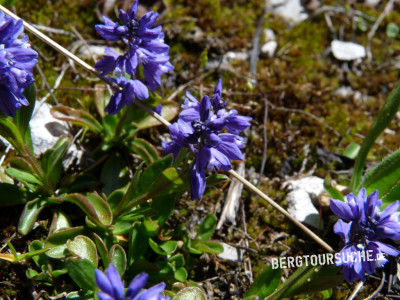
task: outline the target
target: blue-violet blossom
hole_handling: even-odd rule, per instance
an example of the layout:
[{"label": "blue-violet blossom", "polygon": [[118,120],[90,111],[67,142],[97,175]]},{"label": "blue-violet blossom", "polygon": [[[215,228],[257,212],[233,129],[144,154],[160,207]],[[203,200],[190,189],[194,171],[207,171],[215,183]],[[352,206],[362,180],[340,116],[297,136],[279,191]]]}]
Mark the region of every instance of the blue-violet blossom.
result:
[{"label": "blue-violet blossom", "polygon": [[[127,53],[119,54],[107,47],[105,51],[107,56],[97,62],[95,68],[102,72],[103,76],[113,71],[116,76],[125,78],[126,74],[132,77],[138,74],[138,67],[142,65],[144,87],[149,88],[153,91],[161,85],[161,76],[174,68],[169,61],[169,46],[164,43],[164,35],[161,31],[161,26],[154,27],[158,17],[158,13],[153,11],[148,12],[139,19],[136,16],[138,5],[138,0],[136,0],[132,5],[128,12],[120,10],[119,17],[123,25],[113,21],[103,15],[105,24],[100,24],[95,26],[98,33],[104,38],[109,41],[123,41],[128,47]],[[128,99],[122,99],[124,103],[132,102]],[[112,103],[112,106],[116,107],[118,106]],[[130,93],[126,93],[127,98]]]},{"label": "blue-violet blossom", "polygon": [[22,20],[17,21],[0,11],[0,110],[10,116],[15,116],[16,111],[23,106],[29,105],[29,103],[23,94],[24,89],[34,82],[32,75],[33,71],[33,67],[37,64],[37,53],[30,48],[27,35],[23,33],[23,27]]},{"label": "blue-violet blossom", "polygon": [[124,291],[124,286],[120,276],[114,266],[111,264],[104,273],[97,269],[95,271],[95,275],[96,283],[99,289],[98,296],[100,300],[169,300],[170,298],[161,294],[165,288],[165,283],[160,283],[148,289],[144,289],[149,275],[145,273],[138,274],[131,282],[125,294]]},{"label": "blue-violet blossom", "polygon": [[[207,95],[202,98],[200,102],[188,92],[186,94],[187,98],[182,106],[183,110],[180,115],[178,121],[169,127],[172,142],[162,142],[163,149],[167,154],[172,153],[176,159],[182,147],[185,147],[195,154],[195,159],[192,165],[191,175],[191,195],[192,199],[197,200],[201,199],[206,186],[205,173],[206,168],[213,171],[220,169],[227,171],[232,169],[231,160],[243,160],[243,156],[240,149],[244,146],[243,139],[237,135],[249,126],[250,117],[239,116],[236,110],[230,111],[226,110],[227,101],[221,100],[222,86],[221,80],[219,80],[215,89],[214,94],[211,99]],[[224,128],[227,132],[221,133]]]},{"label": "blue-violet blossom", "polygon": [[[400,215],[397,211],[399,207],[399,201],[394,202],[381,212],[380,208],[382,201],[378,199],[378,190],[372,193],[367,196],[365,188],[361,189],[357,197],[352,194],[345,196],[345,202],[338,200],[331,199],[330,204],[331,210],[341,218],[337,222],[334,226],[334,232],[340,236],[345,245],[339,255],[340,260],[338,261],[337,266],[342,265],[345,278],[348,282],[365,279],[365,273],[372,274],[378,268],[383,266],[388,260],[384,257],[384,253],[394,256],[400,255],[400,251],[392,246],[380,241],[385,239],[400,240]],[[359,253],[364,253],[362,257]]]}]

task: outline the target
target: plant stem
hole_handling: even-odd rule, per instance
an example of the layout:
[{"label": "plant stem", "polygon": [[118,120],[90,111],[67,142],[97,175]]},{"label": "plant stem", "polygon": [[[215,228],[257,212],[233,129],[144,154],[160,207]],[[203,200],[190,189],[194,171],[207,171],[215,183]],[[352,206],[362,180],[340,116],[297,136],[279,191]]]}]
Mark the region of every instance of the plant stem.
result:
[{"label": "plant stem", "polygon": [[319,237],[308,228],[292,216],[283,208],[273,200],[252,184],[240,175],[233,170],[227,171],[238,180],[243,183],[246,187],[258,195],[266,201],[280,212],[302,230],[319,244],[326,250],[330,252],[334,252],[334,250],[326,243]]},{"label": "plant stem", "polygon": [[[333,249],[313,232],[300,222],[294,218],[283,208],[265,194],[244,178],[234,171],[230,169],[229,173],[242,183],[249,189],[261,197],[280,212],[302,230],[326,250],[333,253]],[[66,49],[24,21],[23,24],[26,29],[59,52],[74,61],[86,70],[98,77],[109,85],[114,89],[120,91],[122,88],[103,75],[91,66],[86,63]],[[161,116],[153,111],[142,103],[134,98],[133,102],[140,108],[147,112],[165,126],[167,127],[172,124],[166,120]],[[17,20],[21,19],[1,5],[0,4],[0,10]]]}]

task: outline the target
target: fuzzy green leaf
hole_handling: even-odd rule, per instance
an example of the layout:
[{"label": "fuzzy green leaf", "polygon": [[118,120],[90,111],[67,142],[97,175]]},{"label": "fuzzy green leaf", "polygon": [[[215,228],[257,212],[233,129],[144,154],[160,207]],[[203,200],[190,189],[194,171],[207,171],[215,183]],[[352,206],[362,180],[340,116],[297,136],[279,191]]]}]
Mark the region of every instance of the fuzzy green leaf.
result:
[{"label": "fuzzy green leaf", "polygon": [[273,293],[278,286],[280,282],[282,274],[282,269],[278,268],[276,269],[272,269],[272,266],[270,266],[262,272],[256,279],[244,297],[245,300],[249,299],[253,299],[253,296],[257,296],[263,299]]},{"label": "fuzzy green leaf", "polygon": [[81,235],[77,235],[73,240],[68,240],[67,243],[67,247],[70,253],[74,256],[76,256],[83,259],[87,259],[91,261],[94,265],[96,268],[98,263],[98,258],[97,249],[95,244],[89,237]]},{"label": "fuzzy green leaf", "polygon": [[369,171],[367,173],[360,185],[360,187],[365,187],[368,194],[374,192],[375,190],[379,190],[379,195],[383,203],[382,208],[383,208],[397,200],[400,200],[400,150],[398,150],[393,153],[384,159],[379,164]]},{"label": "fuzzy green leaf", "polygon": [[127,259],[126,254],[124,250],[119,244],[114,244],[110,250],[109,259],[110,263],[114,265],[116,269],[121,276],[123,275],[126,269],[127,265]]},{"label": "fuzzy green leaf", "polygon": [[385,128],[389,126],[390,123],[396,114],[399,108],[400,104],[400,80],[394,89],[392,90],[384,104],[380,110],[373,123],[365,138],[358,155],[356,160],[352,177],[351,185],[351,189],[353,193],[357,193],[362,188],[360,184],[368,152],[375,142],[375,141]]},{"label": "fuzzy green leaf", "polygon": [[79,287],[86,290],[90,290],[95,291],[97,288],[95,281],[95,270],[96,268],[90,260],[71,257],[66,260],[66,266],[68,270],[68,274]]},{"label": "fuzzy green leaf", "polygon": [[36,199],[31,201],[27,202],[21,215],[20,218],[18,226],[18,232],[23,235],[25,235],[31,231],[36,221],[39,214],[46,204],[46,201],[45,201],[41,199]]}]

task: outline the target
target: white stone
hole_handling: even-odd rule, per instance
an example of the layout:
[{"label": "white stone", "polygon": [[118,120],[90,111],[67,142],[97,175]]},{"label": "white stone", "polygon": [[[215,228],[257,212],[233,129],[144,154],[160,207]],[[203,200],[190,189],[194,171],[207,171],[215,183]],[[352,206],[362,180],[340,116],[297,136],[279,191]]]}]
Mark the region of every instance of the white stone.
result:
[{"label": "white stone", "polygon": [[312,203],[312,200],[310,196],[305,190],[301,189],[297,189],[287,194],[287,201],[289,214],[299,221],[307,224],[316,228],[320,228],[320,218],[319,213]]},{"label": "white stone", "polygon": [[363,2],[365,3],[364,4],[371,7],[375,7],[382,1],[380,0],[367,0]]},{"label": "white stone", "polygon": [[304,8],[301,4],[301,0],[273,0],[266,3],[269,5],[269,11],[280,16],[290,23],[296,24],[301,22],[308,18],[308,14],[305,12]]},{"label": "white stone", "polygon": [[305,190],[307,193],[312,194],[317,197],[320,194],[324,191],[324,187],[323,184],[324,180],[321,178],[314,176],[308,176],[303,178],[295,180],[289,180],[285,182],[285,186],[292,190],[301,189]]},{"label": "white stone", "polygon": [[273,57],[278,46],[278,43],[275,41],[270,41],[266,43],[261,47],[261,54],[262,54],[271,58],[272,57]]},{"label": "white stone", "polygon": [[35,107],[30,123],[32,140],[34,152],[35,155],[38,156],[45,152],[48,149],[52,148],[58,140],[61,135],[68,133],[68,127],[67,123],[56,119],[50,114],[51,105],[47,103],[40,104],[37,101]]},{"label": "white stone", "polygon": [[337,97],[344,98],[342,99],[348,98],[354,95],[354,93],[353,89],[349,86],[342,86],[340,87],[334,91],[334,95],[339,96]]},{"label": "white stone", "polygon": [[238,52],[228,51],[224,56],[224,60],[226,59],[228,61],[235,61],[233,60],[239,61],[243,61],[248,59],[249,57],[248,53],[242,52]]},{"label": "white stone", "polygon": [[216,256],[222,259],[233,261],[235,262],[240,261],[243,259],[243,250],[236,248],[228,244],[221,242],[220,244],[223,246],[224,250],[224,251]]},{"label": "white stone", "polygon": [[351,42],[346,42],[337,40],[333,40],[331,43],[331,49],[334,57],[339,60],[346,61],[350,61],[360,59],[365,57],[366,55],[366,50],[364,46]]},{"label": "white stone", "polygon": [[276,39],[276,38],[275,34],[273,30],[269,28],[266,28],[264,31],[264,38],[265,42],[271,41],[275,41]]},{"label": "white stone", "polygon": [[288,212],[299,221],[303,222],[316,228],[322,227],[322,221],[320,222],[320,217],[318,211],[313,204],[312,199],[318,197],[324,190],[323,183],[323,179],[313,176],[309,176],[300,179],[294,180],[289,180],[284,183],[284,187],[285,186],[292,190],[287,196]]}]

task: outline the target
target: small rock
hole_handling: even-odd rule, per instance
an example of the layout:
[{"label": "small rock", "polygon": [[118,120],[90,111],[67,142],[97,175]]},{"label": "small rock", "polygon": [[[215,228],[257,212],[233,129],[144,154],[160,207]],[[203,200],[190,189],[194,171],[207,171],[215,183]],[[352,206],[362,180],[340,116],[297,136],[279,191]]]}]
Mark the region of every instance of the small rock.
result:
[{"label": "small rock", "polygon": [[323,179],[315,176],[309,176],[296,180],[289,180],[285,182],[285,186],[292,190],[301,189],[305,190],[307,193],[311,194],[315,197],[316,197],[324,191],[323,183],[324,181]]},{"label": "small rock", "polygon": [[226,53],[225,53],[222,58],[222,62],[221,63],[220,59],[209,60],[206,64],[205,69],[208,70],[214,69],[218,67],[225,68],[232,68],[232,62],[235,61],[244,61],[248,60],[249,56],[249,54],[245,52],[234,52],[230,51]]},{"label": "small rock", "polygon": [[287,21],[293,24],[296,24],[301,22],[308,18],[308,14],[305,12],[304,8],[301,4],[301,0],[273,0],[268,2],[269,6],[269,10],[273,13],[279,15]]},{"label": "small rock", "polygon": [[[61,135],[69,134],[68,126],[67,122],[56,119],[51,115],[50,110],[53,107],[47,103],[38,104],[40,102],[36,102],[35,108],[30,121],[32,143],[35,156],[40,156],[47,150],[52,148],[57,142]],[[72,144],[67,151],[67,152],[63,159],[63,165],[64,169],[68,169],[75,161],[80,165],[82,163],[83,155],[83,151],[77,149],[76,145]]]},{"label": "small rock", "polygon": [[320,228],[320,218],[319,213],[312,203],[312,200],[310,196],[305,190],[301,189],[297,189],[289,193],[286,198],[288,206],[288,211],[293,217],[299,221],[307,224],[316,228]]},{"label": "small rock", "polygon": [[340,87],[333,92],[334,95],[338,96],[338,97],[343,99],[347,99],[353,96],[354,95],[354,91],[353,90],[350,86],[343,86],[341,87]]},{"label": "small rock", "polygon": [[243,258],[243,250],[239,249],[222,242],[223,243],[219,243],[224,247],[224,251],[216,256],[219,257],[219,258],[236,262],[241,261]]},{"label": "small rock", "polygon": [[51,105],[47,103],[38,104],[40,102],[36,102],[35,108],[30,123],[32,140],[34,152],[35,155],[38,156],[44,153],[48,149],[52,148],[56,143],[61,135],[68,133],[68,126],[67,122],[61,121],[54,118],[50,113]]},{"label": "small rock", "polygon": [[261,54],[266,56],[270,58],[273,57],[278,46],[277,42],[275,41],[270,41],[266,43],[261,47]]},{"label": "small rock", "polygon": [[333,55],[336,59],[343,61],[350,61],[360,59],[365,57],[366,55],[366,50],[364,46],[354,43],[350,42],[346,42],[337,40],[333,40],[331,44],[331,47]]},{"label": "small rock", "polygon": [[272,29],[266,28],[264,31],[264,36],[265,42],[274,41],[276,40],[276,37],[274,31]]},{"label": "small rock", "polygon": [[223,59],[229,61],[244,61],[248,59],[249,57],[248,53],[242,52],[235,52],[229,51],[224,55]]},{"label": "small rock", "polygon": [[321,228],[323,225],[318,211],[313,204],[313,198],[316,199],[324,190],[323,183],[323,179],[314,176],[310,176],[295,180],[287,180],[283,185],[293,190],[287,194],[288,212],[299,221],[307,224],[316,228]]},{"label": "small rock", "polygon": [[365,0],[364,3],[366,5],[370,7],[375,7],[382,1],[380,0]]}]

